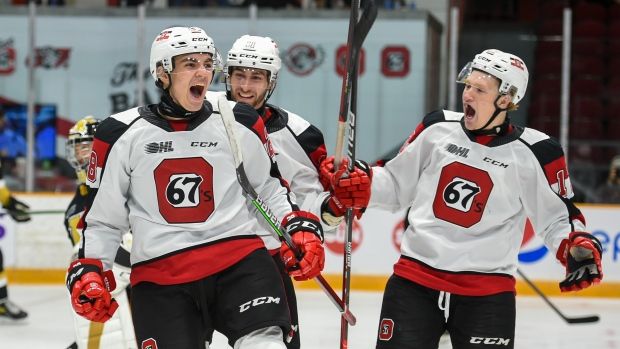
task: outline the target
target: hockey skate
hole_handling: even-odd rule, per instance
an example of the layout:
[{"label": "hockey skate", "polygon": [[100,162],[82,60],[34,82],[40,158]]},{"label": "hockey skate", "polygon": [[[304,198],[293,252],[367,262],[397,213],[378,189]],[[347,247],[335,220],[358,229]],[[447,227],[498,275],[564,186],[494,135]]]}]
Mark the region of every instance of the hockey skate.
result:
[{"label": "hockey skate", "polygon": [[6,319],[16,321],[25,319],[28,315],[27,313],[9,300],[5,300],[0,303],[0,319]]}]

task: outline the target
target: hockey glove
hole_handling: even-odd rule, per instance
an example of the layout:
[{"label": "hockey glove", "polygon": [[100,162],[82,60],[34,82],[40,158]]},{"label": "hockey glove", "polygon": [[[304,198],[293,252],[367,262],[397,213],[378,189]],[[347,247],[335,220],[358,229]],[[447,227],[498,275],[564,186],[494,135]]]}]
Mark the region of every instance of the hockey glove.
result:
[{"label": "hockey glove", "polygon": [[347,177],[342,177],[347,169],[348,163],[348,159],[343,159],[339,169],[335,172],[334,161],[334,157],[330,156],[321,163],[320,170],[320,180],[325,189],[329,190],[331,195],[324,203],[323,210],[337,217],[343,216],[347,208],[352,208],[356,218],[360,219],[367,206],[370,198],[371,192],[372,170],[367,163],[361,160],[356,160],[354,170],[349,173]]},{"label": "hockey glove", "polygon": [[603,276],[601,260],[602,250],[600,241],[591,234],[584,232],[571,232],[568,238],[563,240],[558,250],[557,257],[560,262],[566,267],[566,277],[559,285],[562,292],[577,291],[598,283],[602,280]]},{"label": "hockey glove", "polygon": [[11,217],[17,222],[28,222],[31,218],[29,212],[28,212],[30,207],[24,203],[18,200],[14,197],[10,195],[7,205],[4,207]]},{"label": "hockey glove", "polygon": [[282,225],[290,236],[302,255],[296,257],[295,254],[284,241],[280,249],[280,255],[290,276],[299,281],[307,280],[316,277],[323,270],[325,257],[324,248],[322,244],[323,236],[322,228],[316,216],[309,212],[303,211],[296,211],[287,215],[283,220]]},{"label": "hockey glove", "polygon": [[71,296],[71,304],[75,312],[79,315],[91,321],[100,322],[104,322],[110,319],[118,307],[117,302],[111,296],[110,292],[115,289],[115,281],[112,271],[102,272],[103,267],[101,261],[96,259],[79,259],[71,263],[68,272],[66,283]]}]

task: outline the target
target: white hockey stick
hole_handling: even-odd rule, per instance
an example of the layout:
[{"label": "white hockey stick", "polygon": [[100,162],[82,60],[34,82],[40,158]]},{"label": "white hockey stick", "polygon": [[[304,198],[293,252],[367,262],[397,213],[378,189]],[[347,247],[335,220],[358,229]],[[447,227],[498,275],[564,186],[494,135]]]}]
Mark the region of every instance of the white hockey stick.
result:
[{"label": "white hockey stick", "polygon": [[[244,169],[242,154],[238,144],[238,140],[235,129],[235,117],[228,101],[224,95],[218,96],[218,106],[231,148],[236,168],[237,179],[242,188],[245,195],[262,215],[272,228],[272,232],[277,239],[283,240],[299,260],[302,255],[299,249],[293,242],[290,235],[284,230],[283,230],[279,221],[266,204],[259,196],[250,183]],[[354,315],[347,309],[345,309],[343,302],[320,273],[315,279],[320,286],[350,325],[355,325],[356,319]]]}]

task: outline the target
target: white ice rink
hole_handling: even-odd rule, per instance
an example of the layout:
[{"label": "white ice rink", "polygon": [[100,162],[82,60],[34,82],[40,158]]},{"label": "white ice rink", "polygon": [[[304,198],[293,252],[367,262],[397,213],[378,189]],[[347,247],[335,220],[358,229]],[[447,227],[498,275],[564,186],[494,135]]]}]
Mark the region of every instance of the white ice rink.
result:
[{"label": "white ice rink", "polygon": [[[516,349],[620,349],[620,299],[580,298],[552,298],[552,300],[567,316],[600,315],[601,321],[594,324],[568,325],[559,317],[538,297],[517,297],[517,310]],[[0,349],[64,349],[73,341],[72,321],[65,288],[61,286],[33,286],[13,285],[9,289],[11,299],[29,312],[29,318],[21,324],[0,322]],[[339,348],[340,324],[339,313],[324,295],[319,291],[299,291],[301,335],[303,349],[326,349]],[[358,324],[349,329],[349,349],[369,349],[374,347],[381,301],[381,293],[352,292],[351,297],[351,308],[358,320]],[[230,348],[223,337],[216,337],[212,348],[218,349]],[[442,343],[441,349],[450,348],[449,343]]]}]

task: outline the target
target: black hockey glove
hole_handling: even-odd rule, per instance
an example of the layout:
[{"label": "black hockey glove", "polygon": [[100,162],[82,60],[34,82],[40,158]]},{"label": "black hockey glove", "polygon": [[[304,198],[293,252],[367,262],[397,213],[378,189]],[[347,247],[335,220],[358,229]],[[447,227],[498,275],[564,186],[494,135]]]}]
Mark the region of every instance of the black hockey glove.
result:
[{"label": "black hockey glove", "polygon": [[9,214],[15,221],[20,222],[28,222],[31,218],[29,212],[28,212],[30,207],[26,204],[18,200],[12,196],[10,196],[8,204],[4,207]]},{"label": "black hockey glove", "polygon": [[603,276],[601,259],[602,253],[601,243],[597,238],[590,234],[585,232],[570,232],[568,239],[563,240],[558,251],[558,258],[562,264],[566,267],[566,277],[560,284],[560,288],[562,292],[577,291],[601,282]]}]

